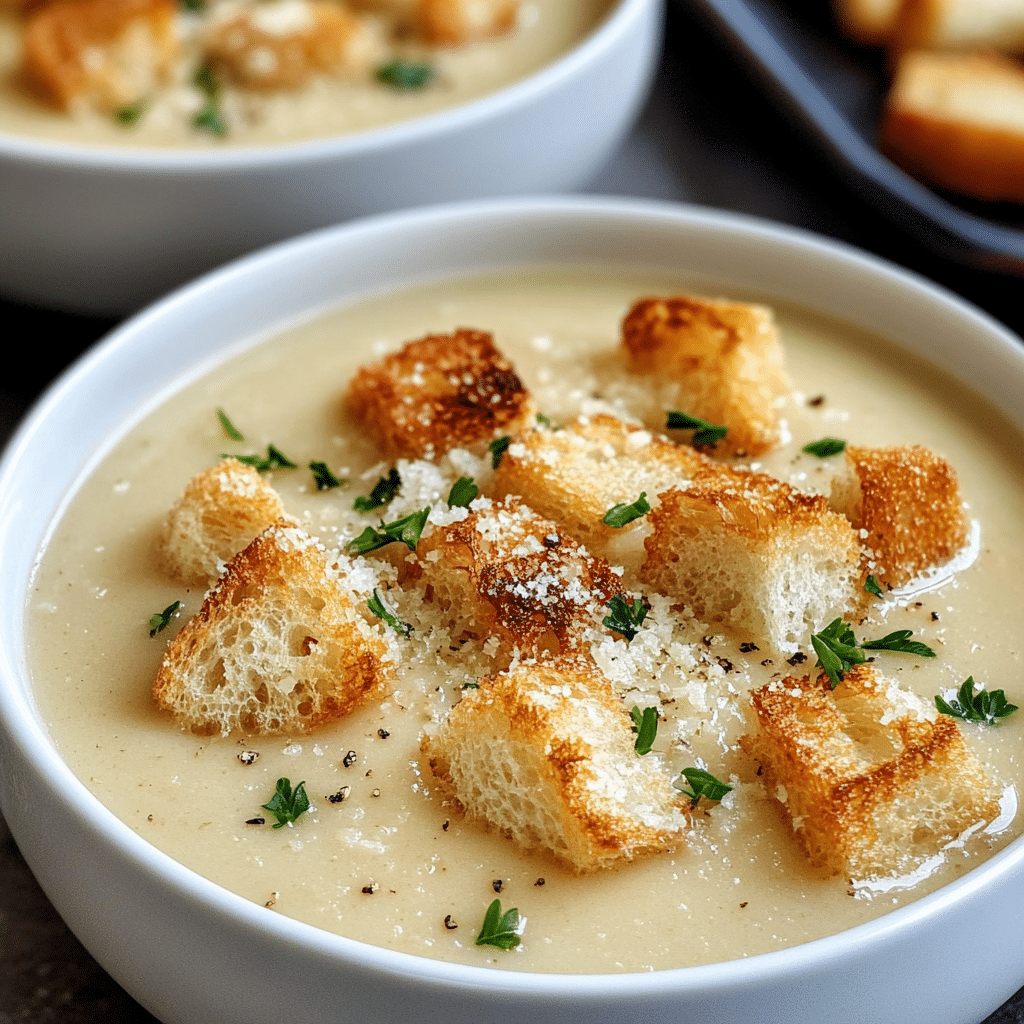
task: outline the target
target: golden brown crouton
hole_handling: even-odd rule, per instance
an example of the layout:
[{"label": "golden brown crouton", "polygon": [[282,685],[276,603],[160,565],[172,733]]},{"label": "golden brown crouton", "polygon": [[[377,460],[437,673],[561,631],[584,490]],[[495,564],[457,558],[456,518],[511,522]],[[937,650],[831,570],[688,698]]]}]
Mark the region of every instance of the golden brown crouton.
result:
[{"label": "golden brown crouton", "polygon": [[231,81],[244,88],[260,90],[291,89],[302,87],[313,73],[362,75],[368,72],[383,56],[382,42],[376,37],[371,22],[327,0],[273,0],[273,2],[250,4],[227,21],[214,25],[205,43],[206,58]]},{"label": "golden brown crouton", "polygon": [[638,301],[625,317],[622,327],[623,342],[635,370],[667,377],[679,383],[679,411],[728,428],[727,435],[713,447],[718,454],[755,456],[773,447],[779,439],[774,401],[789,387],[783,365],[783,356],[770,309],[756,305],[711,300],[690,296],[647,298]]},{"label": "golden brown crouton", "polygon": [[511,30],[515,24],[519,6],[518,0],[419,0],[419,22],[422,33],[429,42],[437,44],[462,45],[473,41],[503,34]]},{"label": "golden brown crouton", "polygon": [[434,458],[456,447],[470,447],[519,430],[533,415],[531,398],[510,362],[497,350],[489,333],[461,328],[448,335],[432,335],[407,343],[400,351],[359,369],[351,382],[347,398],[348,408],[367,432],[377,440],[385,457]]},{"label": "golden brown crouton", "polygon": [[900,48],[979,50],[997,50],[1010,54],[1024,52],[1024,2],[1020,0],[903,0],[894,30],[894,44]]},{"label": "golden brown crouton", "polygon": [[830,500],[832,507],[846,516],[861,534],[866,552],[864,574],[871,573],[888,589],[902,587],[925,570],[945,564],[964,548],[968,539],[968,522],[959,491],[956,473],[950,464],[928,449],[917,445],[885,448],[846,447],[846,472],[835,479]]},{"label": "golden brown crouton", "polygon": [[424,576],[430,597],[442,612],[454,638],[464,633],[483,641],[498,636],[506,653],[513,646],[531,655],[579,651],[585,628],[601,628],[608,599],[623,592],[621,581],[604,559],[593,557],[554,522],[542,518],[512,498],[502,503],[486,503],[446,526],[436,528],[418,542],[415,562],[402,563],[405,577]]},{"label": "golden brown crouton", "polygon": [[745,749],[764,766],[767,789],[784,805],[798,839],[814,864],[858,879],[906,873],[969,827],[998,814],[998,793],[955,722],[865,664],[851,669],[833,693],[825,676],[817,680],[788,678],[760,688],[751,695],[759,731],[741,740]]},{"label": "golden brown crouton", "polygon": [[563,524],[570,533],[586,543],[601,543],[618,531],[601,522],[606,512],[616,504],[634,502],[643,491],[651,502],[659,492],[721,470],[722,466],[687,445],[679,445],[612,417],[603,415],[582,419],[557,431],[538,426],[515,436],[502,458],[494,483],[495,496],[519,495],[539,513]]},{"label": "golden brown crouton", "polygon": [[829,510],[825,497],[805,495],[765,474],[735,470],[730,478],[724,475],[663,493],[649,516],[654,531],[645,540],[647,555],[640,574],[642,580],[692,610],[702,621],[725,626],[743,639],[767,642],[780,651],[794,650],[814,630],[842,614],[855,603],[861,548],[847,519]]},{"label": "golden brown crouton", "polygon": [[688,822],[657,754],[637,755],[629,717],[603,677],[574,663],[548,663],[518,666],[514,671],[480,682],[478,690],[468,690],[435,736],[426,737],[422,746],[434,772],[471,817],[487,821],[525,847],[545,849],[580,872],[609,867],[642,854],[670,849],[682,839]]},{"label": "golden brown crouton", "polygon": [[161,533],[160,544],[164,569],[173,578],[186,583],[208,583],[218,576],[224,564],[272,524],[286,517],[284,507],[277,493],[254,468],[245,465],[233,458],[226,458],[215,466],[196,475],[187,485],[184,492],[169,512]]},{"label": "golden brown crouton", "polygon": [[172,712],[184,728],[200,734],[261,733],[307,729],[346,715],[372,691],[383,686],[386,678],[385,643],[357,613],[346,590],[344,565],[298,528],[284,522],[271,527],[233,558],[200,609],[171,642],[152,689],[157,706]]},{"label": "golden brown crouton", "polygon": [[861,43],[872,45],[885,45],[891,40],[903,0],[834,0],[833,5],[838,20],[844,31],[852,38]]}]

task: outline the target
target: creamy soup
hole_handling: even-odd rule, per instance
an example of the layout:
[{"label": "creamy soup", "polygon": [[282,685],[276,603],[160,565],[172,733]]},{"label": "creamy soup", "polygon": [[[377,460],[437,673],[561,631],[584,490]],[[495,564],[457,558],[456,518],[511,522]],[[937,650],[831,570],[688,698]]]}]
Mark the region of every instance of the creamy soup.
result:
[{"label": "creamy soup", "polygon": [[[69,112],[44,101],[22,81],[22,27],[16,18],[0,9],[0,132],[85,144],[143,147],[206,147],[271,144],[356,132],[414,118],[478,98],[528,76],[564,54],[595,29],[613,5],[613,0],[524,0],[512,29],[498,36],[453,45],[391,40],[388,21],[384,21],[373,53],[359,59],[365,66],[345,74],[314,73],[300,88],[246,89],[227,79],[220,84],[216,105],[218,119],[202,118],[210,99],[195,77],[202,60],[197,41],[202,31],[194,15],[179,13],[176,29],[181,38],[180,55],[168,81],[111,111],[109,104],[75,103]],[[376,71],[397,61],[430,68],[431,77],[422,87],[398,88],[377,79]],[[223,130],[210,130],[210,124],[223,125]],[[233,0],[216,0],[223,7]]]},{"label": "creamy soup", "polygon": [[[31,661],[41,711],[63,756],[89,789],[137,833],[190,868],[269,910],[377,945],[456,962],[544,972],[646,971],[743,957],[824,936],[884,914],[963,874],[1020,832],[1011,788],[1020,770],[1021,714],[993,728],[964,724],[967,738],[1004,790],[1004,819],[946,850],[914,878],[858,883],[811,869],[739,745],[750,687],[795,670],[781,657],[751,652],[691,621],[674,622],[655,597],[653,624],[629,644],[610,636],[594,649],[595,660],[623,685],[628,705],[659,703],[664,714],[655,749],[673,775],[699,760],[734,790],[698,816],[679,849],[583,877],[464,818],[444,801],[418,749],[423,732],[488,665],[486,651],[435,654],[412,594],[394,598],[413,626],[390,694],[329,727],[304,734],[221,738],[190,735],[154,708],[149,691],[169,637],[184,619],[150,639],[148,617],[178,599],[191,616],[204,596],[172,584],[160,571],[156,545],[160,523],[189,478],[227,452],[258,451],[271,442],[300,464],[324,459],[348,484],[318,493],[307,470],[278,470],[270,476],[290,512],[329,545],[341,544],[378,519],[353,513],[352,502],[389,469],[342,412],[341,395],[357,363],[426,333],[468,326],[491,330],[551,419],[642,404],[617,355],[619,320],[637,296],[686,290],[686,280],[607,271],[531,273],[437,285],[332,311],[226,362],[135,426],[81,486],[43,551],[30,602]],[[784,403],[785,446],[769,460],[772,470],[808,490],[826,491],[833,464],[800,454],[802,444],[829,434],[864,444],[924,443],[952,461],[981,539],[976,559],[947,582],[876,610],[857,637],[907,628],[939,653],[933,661],[887,655],[878,667],[931,702],[968,676],[1019,700],[1024,482],[1018,436],[986,403],[882,340],[797,308],[776,308],[795,391]],[[486,483],[487,463],[466,455],[454,466],[400,465],[405,486],[387,518],[424,504],[468,468]],[[526,922],[516,951],[474,946],[486,908],[499,890],[503,908],[516,907]],[[280,777],[305,781],[313,806],[289,828],[255,823]],[[228,440],[214,413],[222,407],[252,444]],[[637,591],[635,555],[623,551],[626,587]]]}]

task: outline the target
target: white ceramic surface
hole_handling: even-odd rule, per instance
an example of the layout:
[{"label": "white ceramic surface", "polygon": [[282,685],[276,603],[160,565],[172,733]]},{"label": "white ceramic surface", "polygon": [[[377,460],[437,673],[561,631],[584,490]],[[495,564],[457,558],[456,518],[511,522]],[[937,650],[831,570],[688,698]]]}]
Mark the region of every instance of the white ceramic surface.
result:
[{"label": "white ceramic surface", "polygon": [[9,298],[82,312],[124,314],[229,259],[292,235],[358,216],[429,203],[576,189],[591,179],[631,126],[651,84],[661,37],[663,0],[622,0],[593,34],[558,61],[512,86],[461,106],[378,130],[279,146],[191,150],[136,150],[66,145],[0,133],[0,293]]},{"label": "white ceramic surface", "polygon": [[0,755],[0,809],[50,899],[98,961],[145,1006],[168,1024],[286,1020],[364,1024],[499,1024],[607,1024],[771,1021],[775,1024],[976,1024],[1024,983],[1024,840],[1017,841],[956,883],[874,922],[789,950],[711,966],[633,975],[567,977],[510,973],[444,964],[363,945],[272,914],[206,881],[155,850],[98,804],[58,758],[33,707],[23,652],[24,598],[36,551],[72,483],[113,439],[172,387],[230,349],[324,307],[356,295],[455,274],[541,263],[613,263],[678,270],[721,291],[748,289],[838,316],[922,354],[989,398],[1019,427],[1024,426],[1024,351],[1019,340],[990,318],[908,272],[825,239],[755,220],[679,206],[622,201],[523,199],[419,210],[322,231],[243,259],[162,301],[117,330],[50,390],[18,432],[0,465]]}]

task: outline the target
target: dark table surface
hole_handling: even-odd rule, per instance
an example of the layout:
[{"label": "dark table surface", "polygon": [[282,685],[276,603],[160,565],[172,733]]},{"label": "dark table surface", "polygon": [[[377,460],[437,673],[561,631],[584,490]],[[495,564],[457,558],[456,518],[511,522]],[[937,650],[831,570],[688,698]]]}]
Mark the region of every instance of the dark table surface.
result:
[{"label": "dark table surface", "polygon": [[[903,229],[891,209],[851,185],[848,174],[776,96],[696,0],[669,0],[666,43],[654,89],[636,129],[586,191],[594,193],[637,196],[685,202],[756,215],[807,229],[851,243],[922,274],[990,313],[1017,333],[1024,332],[1024,278],[968,268],[961,259],[936,254]],[[13,839],[0,818],[0,1024],[53,1021],[62,1024],[138,1024],[155,1021],[98,966],[65,927],[21,859]],[[6,375],[0,391],[0,436],[6,436],[29,405],[63,367],[115,325],[114,321],[30,308],[0,301],[0,319],[11,350],[32,352],[29,363]],[[1024,1024],[1024,990],[988,1018],[983,1024]],[[960,958],[951,936],[950,970]]]}]

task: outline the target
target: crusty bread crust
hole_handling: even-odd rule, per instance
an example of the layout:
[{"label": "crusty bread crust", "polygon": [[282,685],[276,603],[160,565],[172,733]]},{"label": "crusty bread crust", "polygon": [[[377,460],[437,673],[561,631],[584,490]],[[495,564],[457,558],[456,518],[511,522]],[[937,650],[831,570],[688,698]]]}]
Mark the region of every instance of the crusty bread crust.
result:
[{"label": "crusty bread crust", "polygon": [[436,44],[461,45],[478,40],[507,33],[514,27],[519,7],[519,0],[419,0],[419,23],[422,34],[429,41]]},{"label": "crusty bread crust", "polygon": [[386,683],[385,642],[356,612],[344,586],[344,564],[301,530],[286,522],[270,527],[229,562],[221,579],[168,647],[153,687],[153,697],[160,708],[172,712],[184,728],[200,734],[259,733],[305,730],[343,716]]},{"label": "crusty bread crust", "polygon": [[1019,0],[902,0],[893,32],[893,42],[898,49],[969,50],[996,50],[1011,54],[1024,53],[1024,4]]},{"label": "crusty bread crust", "polygon": [[891,41],[903,0],[833,0],[833,6],[837,18],[843,29],[852,39],[867,45],[885,45]]},{"label": "crusty bread crust", "polygon": [[467,691],[435,736],[424,737],[423,750],[435,774],[470,817],[486,821],[528,848],[543,848],[581,873],[607,867],[642,854],[671,849],[682,840],[688,823],[657,754],[636,755],[629,717],[607,682],[592,669],[573,662],[548,662],[517,667],[515,671],[480,681],[479,689]]}]

